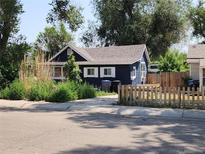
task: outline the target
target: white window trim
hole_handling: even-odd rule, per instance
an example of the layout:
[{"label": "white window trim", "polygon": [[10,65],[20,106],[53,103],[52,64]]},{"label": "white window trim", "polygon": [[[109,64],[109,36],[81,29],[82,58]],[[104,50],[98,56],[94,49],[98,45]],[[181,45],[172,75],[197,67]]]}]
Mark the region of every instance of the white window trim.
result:
[{"label": "white window trim", "polygon": [[[56,65],[57,66],[53,66],[52,69],[52,76],[51,77],[52,79],[63,80],[65,79],[63,71],[64,66],[60,66]],[[61,76],[60,77],[56,77],[55,74],[55,69],[56,67],[60,67],[61,69]]]},{"label": "white window trim", "polygon": [[[114,78],[116,77],[116,71],[115,67],[100,67],[100,76],[101,78],[105,77],[109,77]],[[104,72],[105,69],[111,69],[111,75],[105,75]]]},{"label": "white window trim", "polygon": [[[146,76],[147,75],[146,64],[145,62],[141,62],[140,64],[141,76],[141,81],[145,82]],[[142,65],[146,66],[145,67],[145,69],[146,70],[142,71]],[[145,76],[144,77],[144,75],[145,75]]]},{"label": "white window trim", "polygon": [[[84,78],[90,78],[88,77],[98,78],[98,67],[84,67]],[[94,69],[94,75],[88,75],[87,69],[88,70],[89,69]]]},{"label": "white window trim", "polygon": [[[135,65],[133,68],[133,70],[131,72],[131,80],[137,79],[136,78],[137,74],[137,70]],[[134,75],[132,75],[132,72],[133,71],[134,71]]]}]

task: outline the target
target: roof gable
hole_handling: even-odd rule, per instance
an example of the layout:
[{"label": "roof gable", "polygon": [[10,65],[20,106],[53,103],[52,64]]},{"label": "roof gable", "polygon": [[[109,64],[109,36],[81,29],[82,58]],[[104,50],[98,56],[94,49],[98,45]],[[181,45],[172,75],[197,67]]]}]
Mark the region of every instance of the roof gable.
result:
[{"label": "roof gable", "polygon": [[76,47],[70,43],[66,46],[52,57],[53,58],[49,59],[49,63],[50,62],[53,60],[59,55],[69,48],[71,49],[79,55],[83,57],[81,58],[83,58],[88,61],[92,60],[92,58],[90,56],[84,49]]}]

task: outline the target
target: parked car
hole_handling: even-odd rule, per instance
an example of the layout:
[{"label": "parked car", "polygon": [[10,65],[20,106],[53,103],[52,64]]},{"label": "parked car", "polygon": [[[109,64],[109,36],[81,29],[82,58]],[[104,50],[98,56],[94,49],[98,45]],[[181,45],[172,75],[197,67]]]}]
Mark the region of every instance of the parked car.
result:
[{"label": "parked car", "polygon": [[159,64],[150,64],[148,67],[148,72],[152,73],[156,73],[160,72],[159,68]]}]

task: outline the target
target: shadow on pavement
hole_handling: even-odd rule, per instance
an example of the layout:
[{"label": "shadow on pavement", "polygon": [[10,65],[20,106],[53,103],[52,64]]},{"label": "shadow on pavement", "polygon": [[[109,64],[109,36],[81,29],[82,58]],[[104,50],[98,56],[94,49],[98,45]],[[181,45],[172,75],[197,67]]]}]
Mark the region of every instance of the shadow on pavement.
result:
[{"label": "shadow on pavement", "polygon": [[72,115],[67,118],[75,122],[85,129],[105,129],[103,128],[113,129],[123,127],[127,127],[132,133],[133,131],[132,137],[135,141],[134,143],[137,147],[116,147],[90,146],[83,148],[77,149],[70,151],[63,151],[58,153],[69,153],[74,154],[89,153],[101,153],[105,154],[114,153],[144,153],[148,152],[161,153],[205,153],[205,122],[203,121],[179,120],[173,119],[151,118],[145,118],[139,117],[131,118],[123,117],[118,115],[114,115],[109,113],[82,113],[72,113]]},{"label": "shadow on pavement", "polygon": [[[183,154],[190,153],[190,151],[188,151],[184,148],[183,147],[179,148],[179,146],[176,150],[176,147],[162,148],[163,146],[163,145],[160,147],[146,147],[132,148],[115,147],[107,146],[89,146],[86,148],[81,148],[69,151],[62,151],[57,154],[139,154],[148,153],[167,154]],[[203,154],[203,152],[197,152],[193,154]]]}]

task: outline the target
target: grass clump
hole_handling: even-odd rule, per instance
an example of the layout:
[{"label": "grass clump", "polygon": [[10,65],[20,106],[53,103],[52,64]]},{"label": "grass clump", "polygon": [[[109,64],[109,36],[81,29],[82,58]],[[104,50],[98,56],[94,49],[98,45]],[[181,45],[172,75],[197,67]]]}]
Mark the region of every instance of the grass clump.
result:
[{"label": "grass clump", "polygon": [[75,100],[78,98],[77,93],[75,85],[74,87],[75,84],[71,82],[72,83],[67,82],[65,83],[59,83],[56,88],[50,95],[47,100],[47,101],[54,102],[64,102],[68,101]]},{"label": "grass clump", "polygon": [[18,80],[16,80],[11,83],[11,84],[1,91],[0,97],[4,99],[17,100],[21,100],[25,98],[26,91],[24,86],[22,82]]},{"label": "grass clump", "polygon": [[30,89],[28,89],[27,96],[28,99],[32,101],[39,101],[48,99],[49,96],[51,92],[54,88],[55,86],[53,82],[51,81],[36,81],[32,83],[30,87]]},{"label": "grass clump", "polygon": [[96,97],[96,91],[94,87],[86,83],[85,83],[81,85],[80,84],[78,95],[80,99],[91,98],[92,98]]}]

